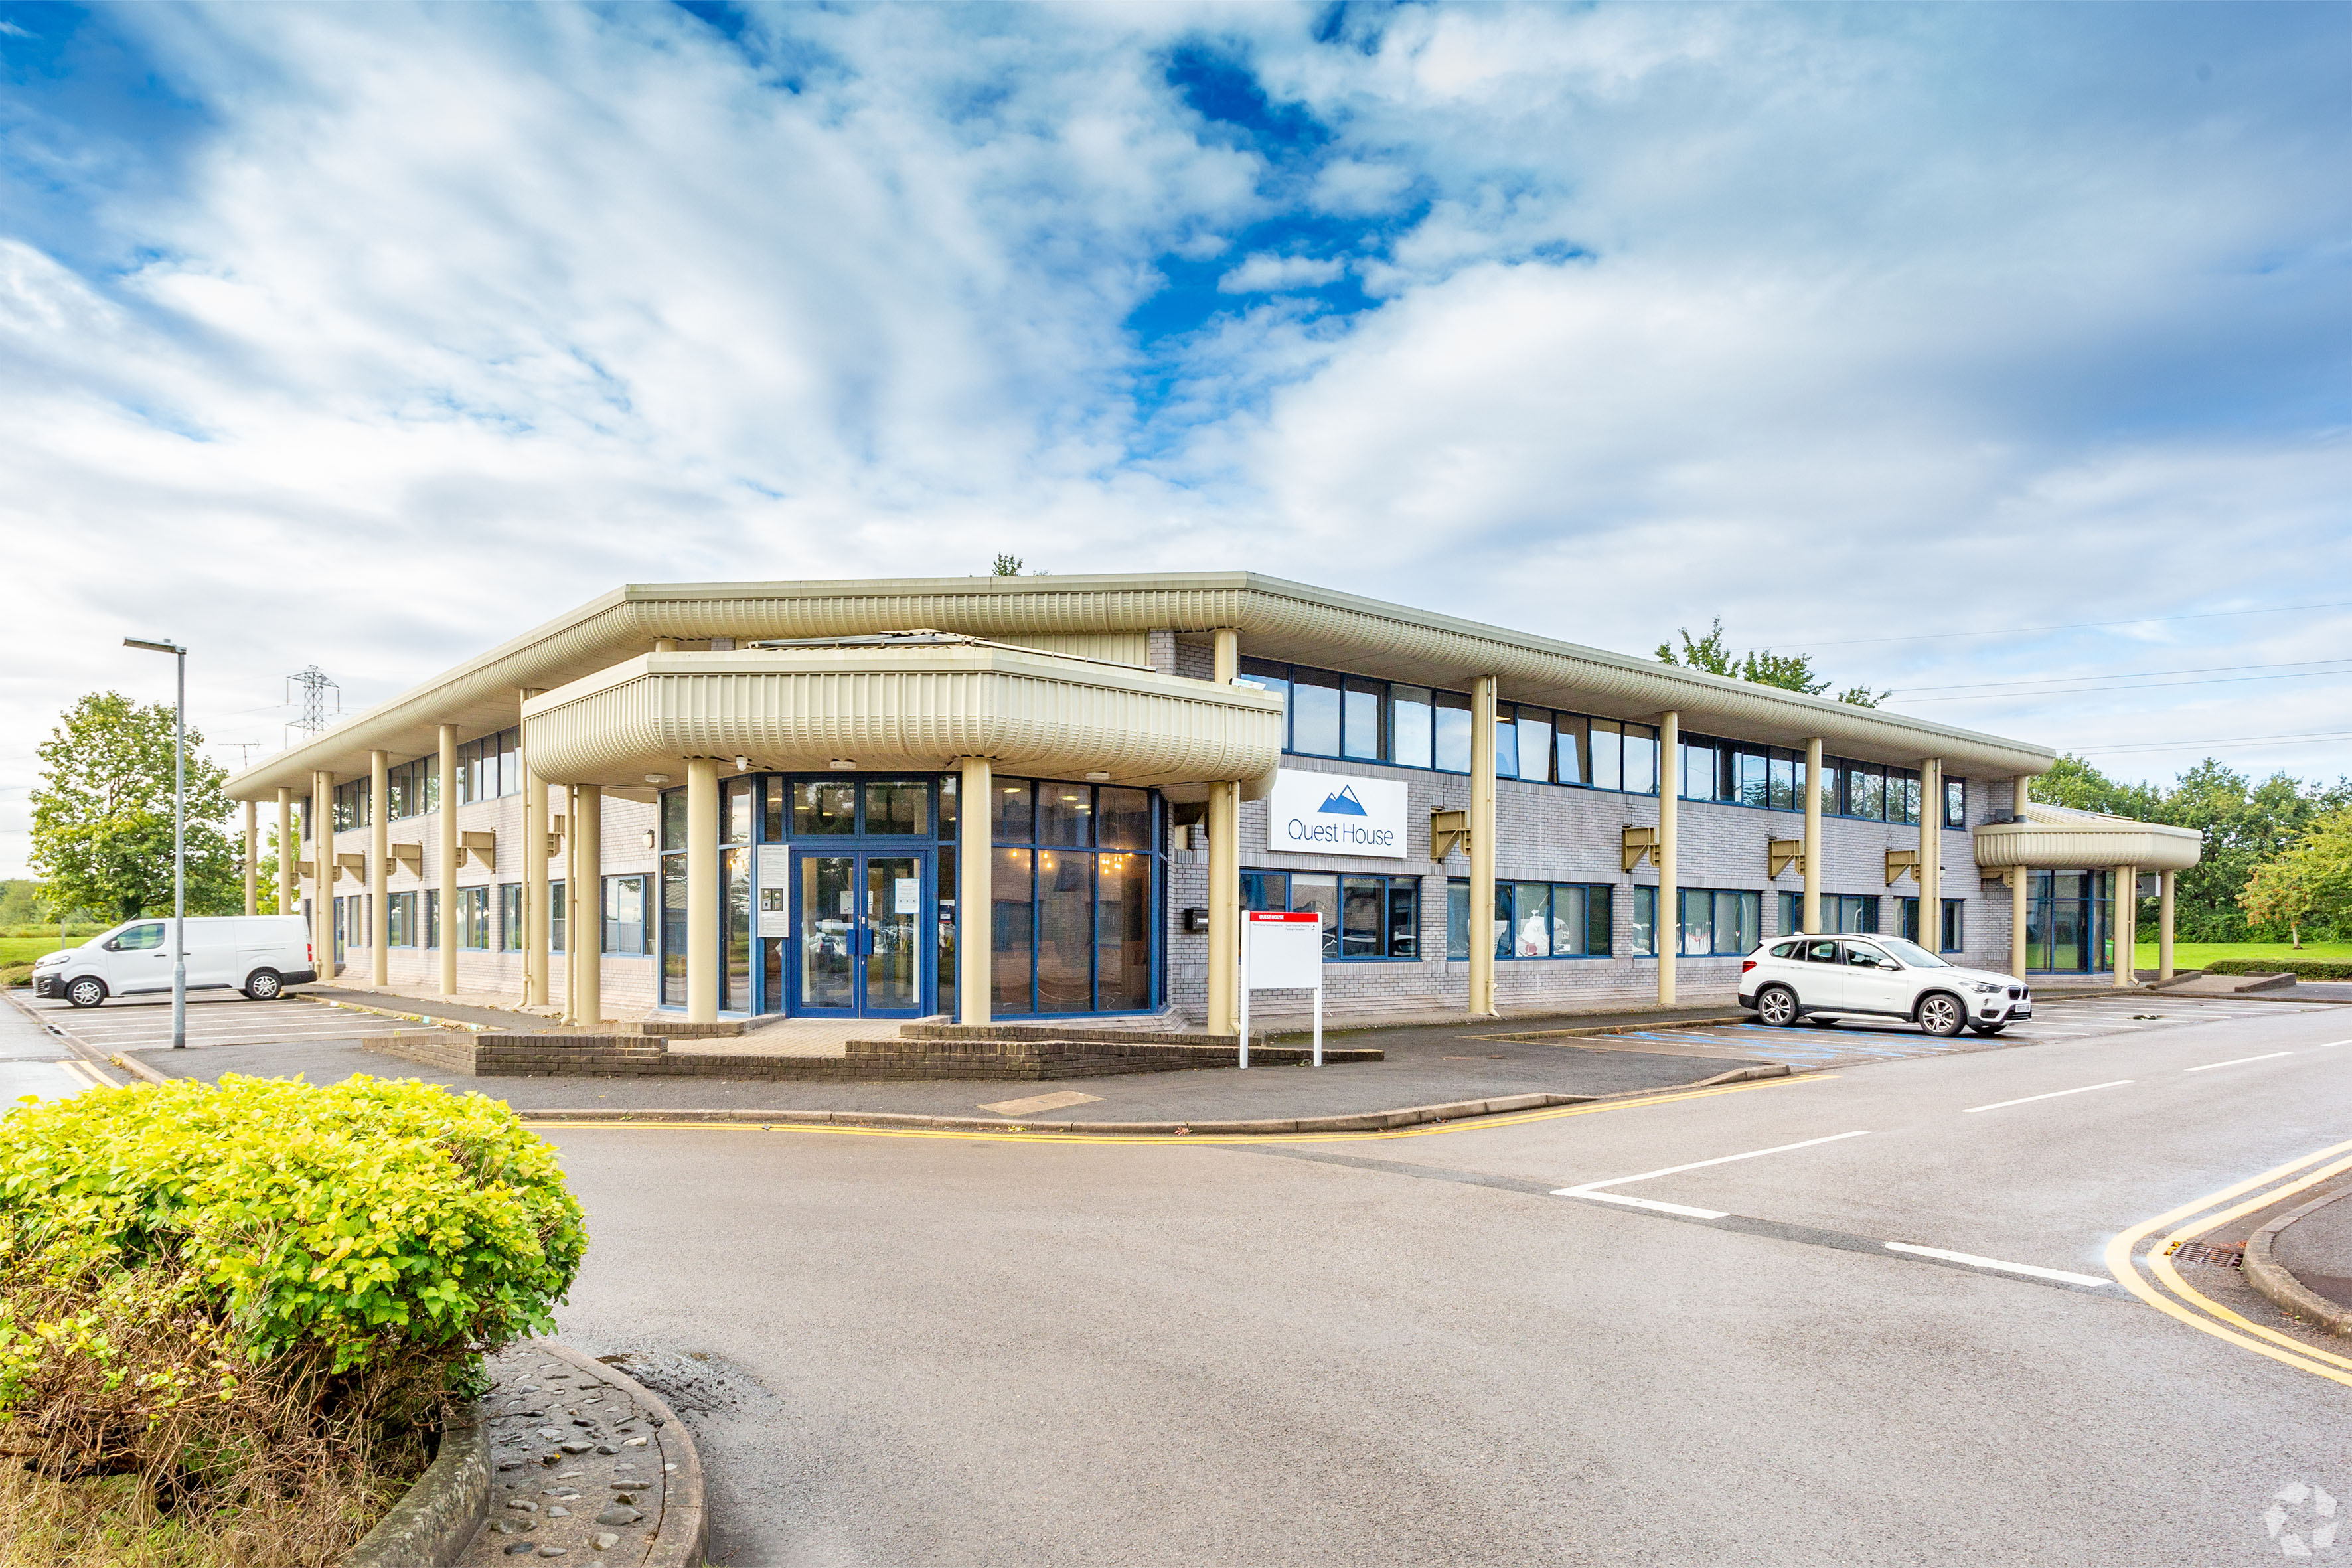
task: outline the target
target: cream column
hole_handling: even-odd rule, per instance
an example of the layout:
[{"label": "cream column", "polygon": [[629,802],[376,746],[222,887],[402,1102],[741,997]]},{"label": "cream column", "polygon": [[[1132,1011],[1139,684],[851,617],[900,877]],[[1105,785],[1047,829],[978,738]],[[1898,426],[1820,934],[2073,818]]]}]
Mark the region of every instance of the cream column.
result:
[{"label": "cream column", "polygon": [[1922,796],[1916,872],[1920,913],[1918,942],[1931,952],[1940,952],[1940,838],[1942,828],[1942,781],[1940,759],[1923,759],[1920,767]]},{"label": "cream column", "polygon": [[2168,981],[2174,977],[2175,955],[2175,926],[2176,871],[2167,870],[2159,874],[2158,981]]},{"label": "cream column", "polygon": [[550,995],[550,906],[548,784],[524,760],[524,785],[522,813],[524,1001],[527,1005],[547,1005]]},{"label": "cream column", "polygon": [[572,804],[576,820],[567,823],[567,845],[572,845],[571,918],[567,931],[567,963],[575,1018],[593,1027],[602,1025],[601,980],[602,929],[601,785],[584,784],[576,788]]},{"label": "cream column", "polygon": [[[1238,1027],[1241,925],[1238,829],[1239,784],[1228,781],[1210,784],[1206,814],[1209,844],[1207,1028],[1214,1035],[1234,1034]],[[1214,632],[1213,681],[1231,685],[1238,674],[1238,638],[1236,630],[1222,627]]]},{"label": "cream column", "polygon": [[[1657,995],[1661,1006],[1676,1003],[1676,956],[1679,947],[1678,867],[1677,851],[1679,774],[1679,713],[1672,711],[1663,714],[1659,724],[1658,807],[1657,844],[1654,853],[1660,880],[1654,922],[1654,939],[1659,956]],[[1809,876],[1814,853],[1809,840],[1807,853]]]},{"label": "cream column", "polygon": [[1801,920],[1804,934],[1821,932],[1821,848],[1822,828],[1822,789],[1823,742],[1819,737],[1807,741],[1804,812],[1804,857],[1802,871]]},{"label": "cream column", "polygon": [[299,837],[296,831],[292,788],[281,787],[277,791],[278,820],[278,912],[281,915],[297,913],[297,864],[299,858]]},{"label": "cream column", "polygon": [[258,840],[257,803],[250,799],[244,802],[243,819],[244,845],[244,910],[248,918],[258,914],[258,891],[257,852]]},{"label": "cream column", "polygon": [[388,985],[389,943],[388,914],[389,823],[387,805],[388,776],[388,754],[383,750],[371,752],[371,827],[368,900],[371,942],[371,984],[380,988]]},{"label": "cream column", "polygon": [[457,870],[458,837],[457,731],[454,724],[438,725],[438,817],[436,858],[439,909],[439,988],[444,995],[455,996],[458,990],[456,916]]},{"label": "cream column", "polygon": [[718,763],[713,760],[698,758],[688,761],[687,889],[687,1017],[689,1022],[716,1022],[719,1009],[719,987]]},{"label": "cream column", "polygon": [[2114,986],[2123,989],[2134,984],[2137,901],[2137,866],[2119,866],[2111,869],[2111,938],[2114,947]]},{"label": "cream column", "polygon": [[956,998],[957,1020],[965,1025],[985,1025],[992,1021],[992,764],[986,757],[965,757],[959,763],[956,882],[958,912]]},{"label": "cream column", "polygon": [[314,904],[312,914],[313,949],[321,981],[331,981],[335,972],[333,901],[337,878],[332,816],[333,776],[325,771],[312,773],[311,821]]},{"label": "cream column", "polygon": [[1473,1017],[1496,1015],[1495,963],[1496,847],[1495,843],[1496,743],[1496,678],[1484,675],[1474,680],[1472,694],[1472,749],[1469,807],[1469,936],[1467,1010]]},{"label": "cream column", "polygon": [[2010,868],[2012,924],[2011,945],[2011,973],[2021,981],[2025,978],[2028,961],[2029,911],[2028,898],[2030,873],[2027,868],[2020,866]]}]

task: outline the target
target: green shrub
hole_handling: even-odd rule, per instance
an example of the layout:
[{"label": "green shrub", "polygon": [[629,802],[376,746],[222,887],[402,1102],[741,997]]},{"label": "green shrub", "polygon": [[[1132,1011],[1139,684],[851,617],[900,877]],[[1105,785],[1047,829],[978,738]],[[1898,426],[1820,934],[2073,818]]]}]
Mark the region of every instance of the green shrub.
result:
[{"label": "green shrub", "polygon": [[2280,959],[2225,959],[2213,961],[2206,965],[2207,973],[2224,974],[2266,974],[2290,973],[2301,979],[2316,980],[2352,980],[2352,963],[2337,961]]},{"label": "green shrub", "polygon": [[434,1416],[477,1375],[481,1350],[547,1327],[585,1250],[585,1226],[550,1148],[499,1101],[415,1083],[357,1078],[333,1087],[227,1077],[217,1089],[196,1082],[96,1091],[0,1115],[0,1442],[51,1474],[139,1472],[176,1496],[269,1490]]}]

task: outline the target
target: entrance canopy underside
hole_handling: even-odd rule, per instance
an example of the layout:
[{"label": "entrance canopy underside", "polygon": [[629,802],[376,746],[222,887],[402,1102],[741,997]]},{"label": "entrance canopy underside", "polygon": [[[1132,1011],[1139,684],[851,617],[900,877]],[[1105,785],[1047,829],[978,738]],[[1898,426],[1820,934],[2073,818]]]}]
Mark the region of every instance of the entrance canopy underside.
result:
[{"label": "entrance canopy underside", "polygon": [[2199,863],[2202,836],[2194,830],[2039,803],[2027,803],[2025,821],[1982,824],[1973,830],[1975,858],[1979,868],[1990,869],[2021,868],[2035,869],[2131,867],[2145,872],[2188,869]]},{"label": "entrance canopy underside", "polygon": [[524,747],[535,771],[555,784],[593,784],[638,797],[681,777],[687,758],[710,758],[763,772],[948,770],[961,757],[985,757],[1000,768],[1161,790],[1183,799],[1189,786],[1239,780],[1248,799],[1270,790],[1283,746],[1281,699],[1272,694],[1078,658],[977,643],[646,654],[523,704]]}]

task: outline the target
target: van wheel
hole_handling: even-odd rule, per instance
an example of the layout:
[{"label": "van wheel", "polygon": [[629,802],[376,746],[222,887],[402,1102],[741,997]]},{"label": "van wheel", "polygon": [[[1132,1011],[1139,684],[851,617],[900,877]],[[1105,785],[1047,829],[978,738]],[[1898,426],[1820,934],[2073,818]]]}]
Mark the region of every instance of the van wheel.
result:
[{"label": "van wheel", "polygon": [[283,978],[274,970],[265,968],[257,971],[251,975],[243,990],[245,996],[257,1001],[275,1000],[283,993]]},{"label": "van wheel", "polygon": [[65,997],[73,1007],[85,1009],[99,1006],[107,997],[107,989],[104,983],[93,977],[86,976],[75,980],[66,987]]},{"label": "van wheel", "polygon": [[1772,985],[1765,988],[1757,997],[1757,1011],[1759,1021],[1769,1026],[1784,1027],[1797,1023],[1799,1016],[1798,1001],[1793,992],[1785,986]]},{"label": "van wheel", "polygon": [[1919,1005],[1918,1023],[1926,1033],[1937,1037],[1948,1038],[1958,1034],[1967,1023],[1966,1012],[1958,1001],[1948,994],[1936,993],[1929,995]]}]

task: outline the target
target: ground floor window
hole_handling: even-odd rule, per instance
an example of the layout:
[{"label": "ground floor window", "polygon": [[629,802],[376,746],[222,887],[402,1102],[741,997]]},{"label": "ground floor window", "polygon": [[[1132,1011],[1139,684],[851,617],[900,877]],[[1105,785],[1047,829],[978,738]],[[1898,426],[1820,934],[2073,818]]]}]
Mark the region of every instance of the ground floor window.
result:
[{"label": "ground floor window", "polygon": [[[1613,953],[1613,889],[1611,886],[1498,879],[1496,885],[1496,957],[1504,958],[1608,957]],[[1456,879],[1449,881],[1449,958],[1469,957],[1468,880]],[[1459,928],[1451,917],[1458,908],[1460,914]]]},{"label": "ground floor window", "polygon": [[491,889],[486,885],[456,889],[454,916],[457,947],[486,952],[492,944]]},{"label": "ground floor window", "polygon": [[[688,902],[684,853],[667,853],[662,857],[660,878],[661,910],[658,928],[662,974],[662,1002],[668,1006],[687,1005],[687,923]],[[678,833],[683,836],[682,798]],[[670,798],[665,795],[665,812]]]},{"label": "ground floor window", "polygon": [[567,907],[566,883],[559,879],[551,882],[549,889],[550,903],[549,931],[551,952],[566,952]]},{"label": "ground floor window", "polygon": [[1324,958],[1328,961],[1418,959],[1419,953],[1419,881],[1417,878],[1272,871],[1243,872],[1243,907],[1254,910],[1313,910],[1320,915]]},{"label": "ground floor window", "polygon": [[1151,1005],[1152,857],[1140,852],[1095,852],[1065,848],[1000,847],[993,850],[991,933],[993,1013],[1003,1016],[1147,1010]]},{"label": "ground floor window", "polygon": [[1631,952],[1637,956],[1655,956],[1657,952],[1657,917],[1658,888],[1652,885],[1637,885],[1631,889]]},{"label": "ground floor window", "polygon": [[500,946],[504,951],[520,952],[523,946],[523,887],[519,882],[499,885],[499,926]]},{"label": "ground floor window", "polygon": [[1760,892],[1700,889],[1679,889],[1678,952],[1685,956],[1742,955],[1753,950],[1760,941]]},{"label": "ground floor window", "polygon": [[416,892],[412,890],[391,893],[388,900],[388,944],[394,947],[410,948],[417,945],[416,917]]},{"label": "ground floor window", "polygon": [[644,956],[647,951],[646,942],[646,878],[641,875],[604,878],[603,891],[603,952],[629,956]]},{"label": "ground floor window", "polygon": [[1941,927],[1939,934],[1939,951],[1946,952],[1958,952],[1964,951],[1964,924],[1965,902],[1958,900],[1943,900],[1941,903]]},{"label": "ground floor window", "polygon": [[442,893],[438,889],[425,890],[424,944],[427,949],[437,949],[442,945],[441,924]]},{"label": "ground floor window", "polygon": [[[1961,941],[1964,901],[1958,900],[1941,900],[1940,905],[1941,917],[1938,932],[1939,951],[1946,952],[1960,952],[1963,945]],[[1919,926],[1919,899],[1906,898],[1901,900],[1902,907],[1900,936],[1916,942],[1920,942]]]},{"label": "ground floor window", "polygon": [[1822,900],[1824,922],[1832,931],[1850,934],[1877,934],[1879,928],[1879,898],[1868,895],[1823,895]]},{"label": "ground floor window", "polygon": [[2111,959],[2112,874],[2085,869],[2082,870],[2041,870],[2030,872],[2028,887],[2028,970],[2082,973],[2105,967]]}]

